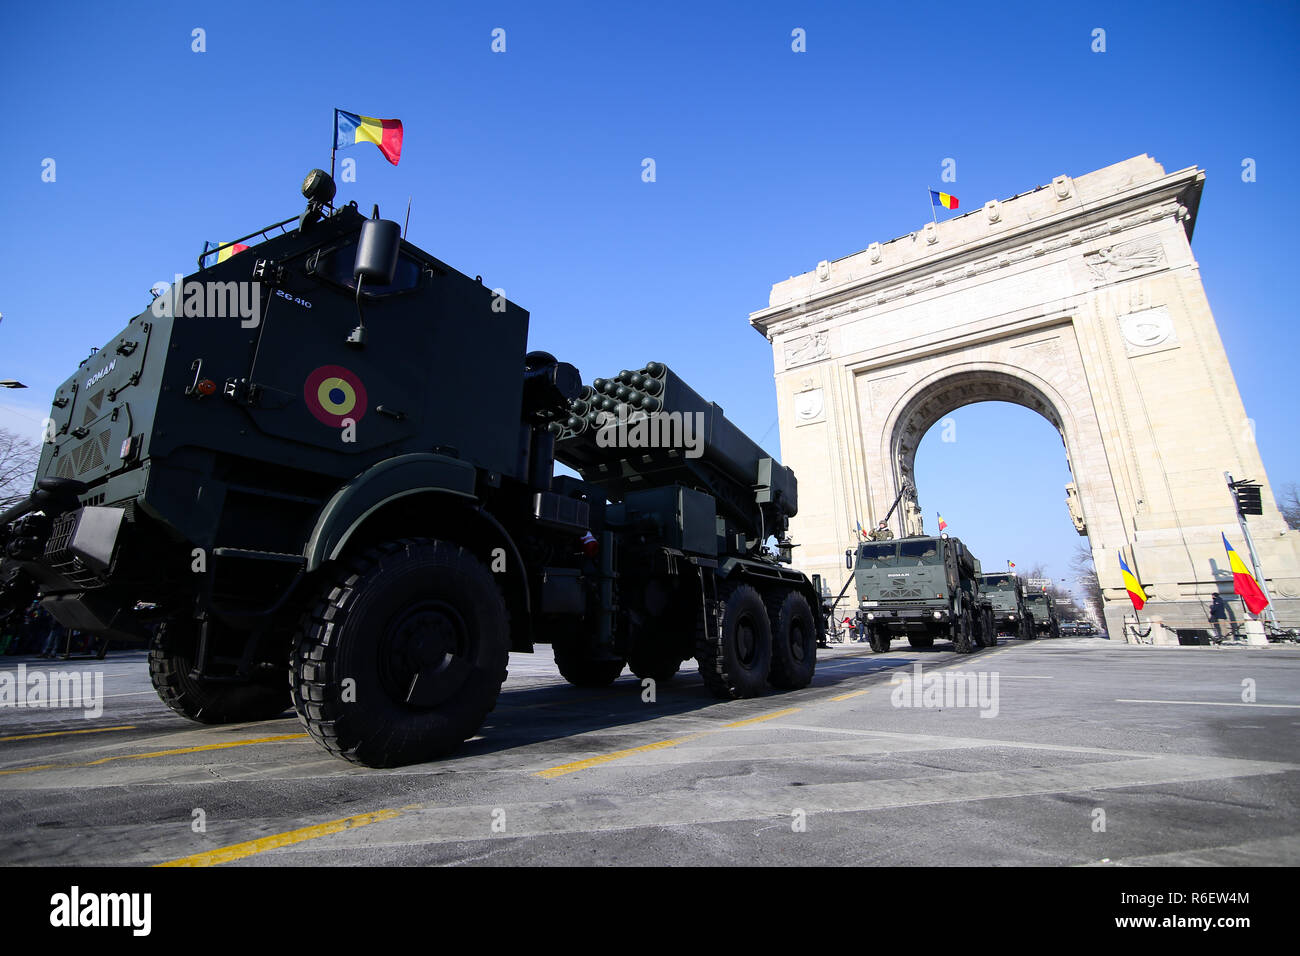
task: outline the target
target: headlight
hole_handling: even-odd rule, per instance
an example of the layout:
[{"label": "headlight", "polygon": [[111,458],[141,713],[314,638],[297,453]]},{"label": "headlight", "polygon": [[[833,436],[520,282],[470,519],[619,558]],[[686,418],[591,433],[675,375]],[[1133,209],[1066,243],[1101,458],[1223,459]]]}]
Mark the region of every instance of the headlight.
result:
[{"label": "headlight", "polygon": [[868,611],[865,615],[865,619],[869,621],[874,620],[874,613]]},{"label": "headlight", "polygon": [[1010,621],[1014,621],[1017,617],[1013,614],[1009,614],[1008,616],[1008,620]]},{"label": "headlight", "polygon": [[933,619],[937,620],[941,619],[943,612],[937,610],[933,612]]}]

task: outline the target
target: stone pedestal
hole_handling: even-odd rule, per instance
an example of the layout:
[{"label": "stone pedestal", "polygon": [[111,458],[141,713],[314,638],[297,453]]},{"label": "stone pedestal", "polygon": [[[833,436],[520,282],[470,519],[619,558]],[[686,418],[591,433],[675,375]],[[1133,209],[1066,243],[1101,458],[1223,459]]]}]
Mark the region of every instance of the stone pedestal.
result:
[{"label": "stone pedestal", "polygon": [[1264,624],[1260,621],[1256,620],[1251,620],[1244,623],[1244,631],[1247,645],[1266,645],[1268,643]]}]

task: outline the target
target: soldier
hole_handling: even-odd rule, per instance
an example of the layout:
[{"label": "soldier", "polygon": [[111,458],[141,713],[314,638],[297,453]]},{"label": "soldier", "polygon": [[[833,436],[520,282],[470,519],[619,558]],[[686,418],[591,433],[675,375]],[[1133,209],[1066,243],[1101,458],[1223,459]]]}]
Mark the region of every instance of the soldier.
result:
[{"label": "soldier", "polygon": [[869,538],[875,541],[892,539],[894,537],[893,533],[887,526],[886,522],[882,520],[878,524],[877,528],[870,533]]}]

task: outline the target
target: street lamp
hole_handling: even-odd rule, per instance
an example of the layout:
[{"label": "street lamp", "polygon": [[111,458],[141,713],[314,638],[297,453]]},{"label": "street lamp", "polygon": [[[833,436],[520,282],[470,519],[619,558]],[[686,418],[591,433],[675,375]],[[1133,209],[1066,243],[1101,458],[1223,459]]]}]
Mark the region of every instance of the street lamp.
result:
[{"label": "street lamp", "polygon": [[25,388],[28,387],[24,384],[15,380],[0,380],[0,387],[11,388]]}]

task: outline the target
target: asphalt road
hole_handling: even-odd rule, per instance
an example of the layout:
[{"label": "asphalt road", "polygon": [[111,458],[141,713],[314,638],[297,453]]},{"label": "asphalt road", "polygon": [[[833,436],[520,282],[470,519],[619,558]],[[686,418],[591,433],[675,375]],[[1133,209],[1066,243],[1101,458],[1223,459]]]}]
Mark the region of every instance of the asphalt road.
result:
[{"label": "asphalt road", "polygon": [[[307,737],[293,713],[273,721],[211,727],[186,722],[159,703],[149,684],[143,652],[116,652],[101,662],[0,658],[0,680],[21,662],[30,670],[73,670],[103,674],[103,712],[0,706],[0,863],[8,865],[636,864],[1295,865],[1300,862],[1297,786],[1300,781],[1300,647],[1136,647],[1086,637],[1010,642],[961,658],[947,646],[874,655],[861,643],[822,650],[813,687],[725,704],[711,698],[691,668],[647,701],[631,673],[601,691],[572,689],[556,673],[546,646],[536,655],[512,655],[509,680],[483,731],[449,760],[393,770],[370,770],[332,758]],[[983,682],[984,698],[945,699],[931,686],[936,674]],[[900,674],[914,680],[919,662],[924,676],[918,686],[889,683]]]}]

